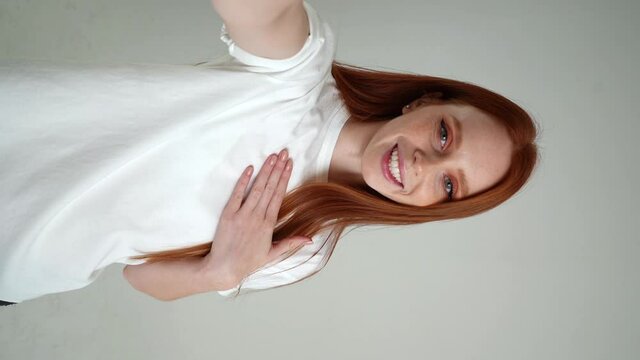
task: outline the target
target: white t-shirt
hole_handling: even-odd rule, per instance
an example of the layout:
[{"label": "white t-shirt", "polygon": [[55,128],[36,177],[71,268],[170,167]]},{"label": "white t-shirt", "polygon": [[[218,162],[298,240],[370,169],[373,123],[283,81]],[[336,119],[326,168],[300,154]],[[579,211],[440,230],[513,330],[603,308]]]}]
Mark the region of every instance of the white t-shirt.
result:
[{"label": "white t-shirt", "polygon": [[[146,252],[182,248],[212,241],[220,215],[242,171],[252,163],[255,169],[251,185],[267,156],[287,146],[294,163],[288,191],[310,179],[326,181],[329,164],[340,130],[349,117],[330,73],[335,51],[335,38],[328,24],[305,2],[311,33],[301,50],[291,58],[280,60],[267,59],[250,54],[237,46],[222,27],[221,38],[228,46],[229,54],[212,62],[196,66],[152,64],[100,65],[0,60],[0,269],[0,300],[16,302],[88,286],[110,263],[136,264],[144,262],[128,258]],[[321,236],[316,236],[313,243],[281,263],[264,268],[247,279],[241,287],[248,289],[262,289],[290,283],[307,275],[317,268],[328,249]],[[226,297],[236,289],[218,292]],[[292,270],[290,264],[305,264]],[[306,260],[320,248],[312,260]]]}]

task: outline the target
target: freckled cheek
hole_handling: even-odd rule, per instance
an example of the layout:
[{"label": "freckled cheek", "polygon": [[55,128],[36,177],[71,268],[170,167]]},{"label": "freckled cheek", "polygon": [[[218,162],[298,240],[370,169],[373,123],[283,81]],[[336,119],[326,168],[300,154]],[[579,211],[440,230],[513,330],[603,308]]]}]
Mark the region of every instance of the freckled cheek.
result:
[{"label": "freckled cheek", "polygon": [[430,127],[428,122],[424,121],[413,121],[408,124],[407,124],[403,127],[408,131],[422,131],[426,130],[426,128]]},{"label": "freckled cheek", "polygon": [[433,128],[427,121],[422,123],[417,123],[412,125],[405,128],[403,132],[407,138],[409,138],[415,141],[423,141],[427,139],[427,135],[432,133]]},{"label": "freckled cheek", "polygon": [[434,203],[436,200],[434,196],[432,188],[424,182],[424,179],[421,179],[419,184],[416,184],[417,188],[412,192],[411,196],[412,200],[416,205],[421,206],[426,206]]}]

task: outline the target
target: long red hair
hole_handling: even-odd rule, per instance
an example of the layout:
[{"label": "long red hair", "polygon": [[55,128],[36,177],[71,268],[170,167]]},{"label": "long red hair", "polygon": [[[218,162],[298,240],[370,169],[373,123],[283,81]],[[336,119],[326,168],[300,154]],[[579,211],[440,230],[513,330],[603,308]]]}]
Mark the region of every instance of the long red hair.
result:
[{"label": "long red hair", "polygon": [[[336,183],[307,182],[290,191],[283,200],[273,237],[273,241],[299,235],[310,237],[320,233],[327,233],[323,246],[329,246],[326,256],[316,270],[293,284],[315,274],[325,266],[346,227],[375,224],[406,225],[442,220],[463,218],[482,213],[503,203],[525,185],[538,162],[537,127],[533,119],[527,112],[510,100],[494,92],[473,84],[449,79],[415,74],[388,72],[368,69],[333,61],[332,73],[342,98],[353,121],[386,121],[402,115],[402,107],[421,97],[425,102],[454,103],[471,105],[491,116],[505,127],[514,145],[510,166],[505,175],[492,187],[483,192],[456,201],[439,203],[423,207],[410,206],[391,201],[368,187],[356,188]],[[184,248],[150,253],[132,258],[145,259],[150,262],[196,256],[203,257],[211,250],[212,242]],[[239,295],[242,288],[242,282],[235,295]],[[289,256],[300,248],[289,252]]]}]

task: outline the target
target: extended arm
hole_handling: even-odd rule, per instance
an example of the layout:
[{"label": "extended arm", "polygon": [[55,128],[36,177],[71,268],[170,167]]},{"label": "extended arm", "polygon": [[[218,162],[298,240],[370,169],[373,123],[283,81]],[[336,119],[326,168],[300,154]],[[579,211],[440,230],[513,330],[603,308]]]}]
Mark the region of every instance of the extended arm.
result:
[{"label": "extended arm", "polygon": [[299,52],[309,35],[309,22],[302,0],[212,0],[214,9],[222,19],[230,36],[239,47],[252,54],[271,59],[284,59],[292,56]]}]

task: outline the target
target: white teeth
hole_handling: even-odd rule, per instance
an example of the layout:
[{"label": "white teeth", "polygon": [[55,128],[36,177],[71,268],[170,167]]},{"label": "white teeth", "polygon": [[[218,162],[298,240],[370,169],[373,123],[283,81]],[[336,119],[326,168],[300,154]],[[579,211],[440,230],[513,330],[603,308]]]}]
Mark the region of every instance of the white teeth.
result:
[{"label": "white teeth", "polygon": [[397,148],[394,148],[389,161],[389,168],[392,174],[396,180],[400,183],[402,183],[401,181],[400,172],[398,166],[398,157]]}]

